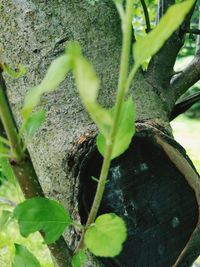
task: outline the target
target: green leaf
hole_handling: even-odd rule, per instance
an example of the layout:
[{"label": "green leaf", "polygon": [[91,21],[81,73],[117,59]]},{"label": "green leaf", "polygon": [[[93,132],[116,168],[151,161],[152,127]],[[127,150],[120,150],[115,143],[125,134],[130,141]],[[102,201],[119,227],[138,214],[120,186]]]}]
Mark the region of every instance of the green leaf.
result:
[{"label": "green leaf", "polygon": [[8,224],[12,217],[12,212],[11,212],[7,210],[3,210],[2,214],[0,218],[0,231],[2,231]]},{"label": "green leaf", "polygon": [[121,218],[114,214],[105,214],[100,216],[96,219],[95,223],[90,226],[87,230],[85,234],[85,238],[84,240],[85,244],[90,251],[96,256],[105,257],[114,257],[118,255],[121,251],[123,242],[126,240],[127,236],[127,232],[126,227],[124,222]]},{"label": "green leaf", "polygon": [[[15,184],[16,180],[13,170],[11,166],[7,157],[0,157],[0,166],[2,167],[2,171],[4,175],[11,183]],[[8,153],[8,152],[9,151],[5,152]],[[0,146],[1,148],[1,143]]]},{"label": "green leaf", "polygon": [[45,112],[44,110],[40,110],[36,112],[29,117],[28,118],[25,122],[24,126],[22,127],[26,130],[26,134],[30,137],[32,137],[44,121],[45,119]]},{"label": "green leaf", "polygon": [[50,66],[47,72],[45,77],[41,83],[41,84],[31,89],[27,94],[25,98],[25,101],[23,109],[23,114],[24,118],[27,118],[32,111],[35,106],[39,104],[40,98],[42,94],[50,92],[56,89],[59,85],[65,78],[68,72],[70,71],[71,67],[71,57],[68,55],[62,55],[53,61]]},{"label": "green leaf", "polygon": [[[135,132],[135,116],[136,112],[135,111],[135,107],[132,99],[131,96],[128,100],[123,103],[122,110],[118,126],[116,137],[115,139],[111,158],[113,159],[124,153],[128,148],[131,142],[133,136]],[[97,146],[100,153],[104,156],[106,145],[106,140],[103,134],[99,133],[97,137]],[[110,113],[114,113],[114,109],[112,109]]]},{"label": "green leaf", "polygon": [[17,79],[21,77],[26,74],[26,69],[23,65],[19,64],[18,66],[18,70],[17,71],[12,69],[5,63],[1,65],[3,65],[3,71],[13,78]]},{"label": "green leaf", "polygon": [[84,250],[79,250],[78,253],[73,256],[72,261],[72,267],[83,267],[87,260],[87,256]]},{"label": "green leaf", "polygon": [[73,53],[73,69],[77,87],[78,88],[81,99],[86,109],[90,115],[93,120],[96,124],[101,132],[105,135],[109,134],[108,133],[108,128],[111,127],[111,126],[113,122],[112,118],[107,110],[99,105],[97,102],[97,98],[99,89],[99,85],[100,83],[92,66],[80,53]]},{"label": "green leaf", "polygon": [[28,235],[37,231],[41,231],[44,232],[44,241],[48,244],[55,242],[61,235],[64,232],[65,228],[69,226],[72,222],[70,218],[69,214],[62,205],[55,201],[45,198],[40,197],[36,197],[25,201],[17,206],[14,210],[14,216],[18,221],[20,229],[21,236],[27,237]]},{"label": "green leaf", "polygon": [[134,55],[135,65],[139,67],[144,61],[148,59],[156,53],[162,47],[164,43],[181,24],[183,21],[186,15],[192,7],[194,3],[194,0],[189,0],[178,4],[171,6],[161,20],[157,27],[150,32],[150,33],[143,37],[139,38],[136,42],[133,47],[133,51]]},{"label": "green leaf", "polygon": [[14,260],[12,264],[12,267],[41,267],[40,263],[39,262],[35,256],[24,246],[17,244],[15,244],[15,255]]}]

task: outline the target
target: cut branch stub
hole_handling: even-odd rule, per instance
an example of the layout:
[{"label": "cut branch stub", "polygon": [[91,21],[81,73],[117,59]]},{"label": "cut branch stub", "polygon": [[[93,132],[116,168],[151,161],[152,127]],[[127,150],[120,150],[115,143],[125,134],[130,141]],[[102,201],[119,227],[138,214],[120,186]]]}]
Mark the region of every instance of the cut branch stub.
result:
[{"label": "cut branch stub", "polygon": [[[114,259],[100,259],[105,265],[114,267],[120,266],[127,267],[138,266],[167,267],[172,266],[187,248],[189,240],[193,237],[198,225],[199,217],[199,178],[192,165],[181,146],[171,138],[163,134],[157,130],[149,127],[139,127],[130,147],[123,155],[113,160],[109,173],[104,196],[101,206],[99,214],[113,212],[122,217],[126,222],[128,229],[128,238],[120,255]],[[97,183],[91,179],[92,176],[98,178],[102,162],[102,158],[96,149],[94,148],[83,162],[80,174],[79,203],[79,210],[83,224],[85,222],[90,208]],[[173,265],[175,266],[190,266],[198,255],[193,253],[189,261],[187,257],[184,265]]]}]

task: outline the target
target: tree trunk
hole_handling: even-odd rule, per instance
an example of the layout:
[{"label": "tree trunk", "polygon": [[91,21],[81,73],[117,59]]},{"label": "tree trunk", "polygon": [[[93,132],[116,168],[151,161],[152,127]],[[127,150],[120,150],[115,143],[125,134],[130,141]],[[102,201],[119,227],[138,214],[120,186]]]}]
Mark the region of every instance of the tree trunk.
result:
[{"label": "tree trunk", "polygon": [[[154,70],[147,72],[138,71],[130,92],[136,104],[137,114],[137,134],[134,138],[131,147],[123,156],[113,161],[109,175],[112,182],[107,187],[100,213],[109,211],[117,213],[125,219],[128,226],[129,238],[121,255],[115,260],[100,260],[108,266],[157,266],[168,267],[173,265],[183,250],[183,256],[175,266],[190,266],[199,253],[199,242],[194,241],[188,250],[184,249],[198,223],[199,211],[198,188],[191,186],[198,181],[198,176],[191,167],[190,162],[182,149],[173,139],[169,118],[176,99],[172,91],[167,90],[166,84],[158,84]],[[20,113],[27,90],[40,82],[50,62],[64,51],[64,47],[70,40],[80,41],[84,53],[91,61],[101,79],[101,88],[99,100],[106,106],[111,106],[115,99],[119,67],[121,44],[121,29],[119,17],[111,0],[101,1],[94,6],[87,5],[86,1],[66,0],[57,1],[53,0],[2,0],[0,7],[0,39],[2,43],[3,59],[13,67],[20,63],[26,66],[28,71],[26,75],[18,80],[13,80],[6,76],[9,100],[18,126],[22,122]],[[46,120],[32,141],[28,148],[35,169],[46,196],[62,202],[66,208],[70,210],[73,217],[79,220],[78,207],[83,222],[88,211],[96,185],[90,178],[91,174],[97,178],[102,159],[96,150],[94,140],[97,130],[86,113],[81,103],[71,74],[56,92],[42,97],[41,106],[45,108],[47,116]],[[77,237],[71,232],[65,234],[65,238],[70,248],[74,249]],[[188,174],[182,173],[183,166],[187,166],[185,170]],[[118,191],[118,185],[122,185],[123,191]],[[122,174],[127,170],[127,179]]]}]

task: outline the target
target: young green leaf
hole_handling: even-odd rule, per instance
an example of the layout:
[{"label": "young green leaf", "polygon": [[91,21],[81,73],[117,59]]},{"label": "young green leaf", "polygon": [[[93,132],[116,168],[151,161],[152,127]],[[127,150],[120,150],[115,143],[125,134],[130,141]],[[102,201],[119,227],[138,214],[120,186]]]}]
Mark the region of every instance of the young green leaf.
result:
[{"label": "young green leaf", "polygon": [[36,197],[25,201],[18,205],[14,210],[14,217],[18,220],[20,231],[22,236],[27,237],[28,235],[37,231],[41,231],[44,232],[44,241],[48,244],[55,242],[61,235],[64,232],[65,228],[69,226],[72,222],[70,218],[69,214],[62,205],[55,201],[45,198],[40,197]]},{"label": "young green leaf", "polygon": [[17,244],[15,244],[15,255],[14,260],[12,264],[12,267],[41,267],[40,263],[39,262],[35,256],[24,246]]},{"label": "young green leaf", "polygon": [[[135,132],[135,108],[134,103],[131,97],[128,100],[123,103],[122,110],[118,126],[116,137],[115,139],[111,158],[113,159],[124,153],[128,148]],[[97,137],[97,146],[100,153],[104,156],[106,145],[106,140],[103,134],[99,133]],[[112,115],[114,113],[114,109],[112,109],[111,111]]]},{"label": "young green leaf", "polygon": [[167,12],[162,18],[160,22],[157,27],[150,32],[150,33],[143,37],[140,37],[136,42],[133,47],[133,51],[134,55],[135,65],[139,67],[143,62],[155,54],[162,47],[164,43],[179,26],[180,26],[184,19],[186,15],[192,7],[194,3],[194,0],[188,0],[181,3],[174,5],[169,8]]},{"label": "young green leaf", "polygon": [[39,110],[28,117],[23,127],[25,130],[28,137],[32,137],[44,121],[45,119],[45,111],[43,110]]},{"label": "young green leaf", "polygon": [[108,128],[110,128],[113,122],[112,118],[107,110],[99,105],[97,102],[97,98],[99,89],[99,83],[100,83],[92,66],[81,54],[80,56],[74,57],[74,65],[73,69],[75,77],[77,87],[79,91],[81,99],[85,107],[89,113],[91,117],[98,127],[100,131],[101,132],[105,135],[109,134],[108,133]]},{"label": "young green leaf", "polygon": [[12,212],[11,212],[7,210],[3,210],[2,214],[0,218],[0,231],[1,231],[7,226],[10,221],[12,217]]},{"label": "young green leaf", "polygon": [[5,62],[3,65],[2,63],[3,68],[3,71],[13,78],[17,79],[21,77],[26,74],[26,69],[23,65],[19,64],[18,66],[18,70],[14,70],[9,67]]},{"label": "young green leaf", "polygon": [[15,184],[16,179],[12,168],[11,168],[8,158],[4,157],[0,157],[0,166],[2,167],[2,171],[4,175],[8,180],[9,181],[14,184]]},{"label": "young green leaf", "polygon": [[83,267],[87,260],[87,254],[86,256],[85,250],[80,250],[73,256],[72,261],[72,267]]},{"label": "young green leaf", "polygon": [[106,214],[99,216],[96,220],[94,224],[90,225],[85,234],[85,237],[84,242],[87,247],[95,256],[106,257],[114,257],[118,255],[121,251],[123,242],[125,241],[127,236],[127,232],[126,227],[124,222],[121,218],[114,214]]},{"label": "young green leaf", "polygon": [[71,57],[68,55],[64,54],[53,61],[50,66],[47,72],[45,77],[41,83],[41,84],[31,89],[28,93],[25,98],[25,101],[23,109],[23,114],[24,118],[27,118],[32,111],[35,106],[39,103],[41,95],[45,93],[50,92],[56,89],[59,85],[65,78],[68,72],[70,71],[71,67]]}]

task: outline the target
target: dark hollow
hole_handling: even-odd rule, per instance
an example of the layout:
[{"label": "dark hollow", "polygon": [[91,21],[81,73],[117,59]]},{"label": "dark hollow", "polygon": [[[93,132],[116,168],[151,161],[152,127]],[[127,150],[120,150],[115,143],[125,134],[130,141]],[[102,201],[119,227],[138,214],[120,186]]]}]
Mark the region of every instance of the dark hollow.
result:
[{"label": "dark hollow", "polygon": [[[122,266],[125,267],[168,267],[172,266],[185,246],[197,224],[198,218],[198,207],[194,192],[188,184],[184,177],[174,165],[156,142],[153,137],[144,133],[138,133],[135,136],[130,147],[124,154],[113,161],[109,173],[105,193],[99,214],[113,212],[120,216],[125,220],[128,230],[128,238],[124,245],[122,253],[114,259],[99,259],[108,267]],[[91,176],[98,177],[102,163],[102,158],[95,149],[84,163],[82,168],[80,177],[79,204],[79,209],[83,223],[85,223],[94,195],[96,188],[96,182],[91,179]]]}]

